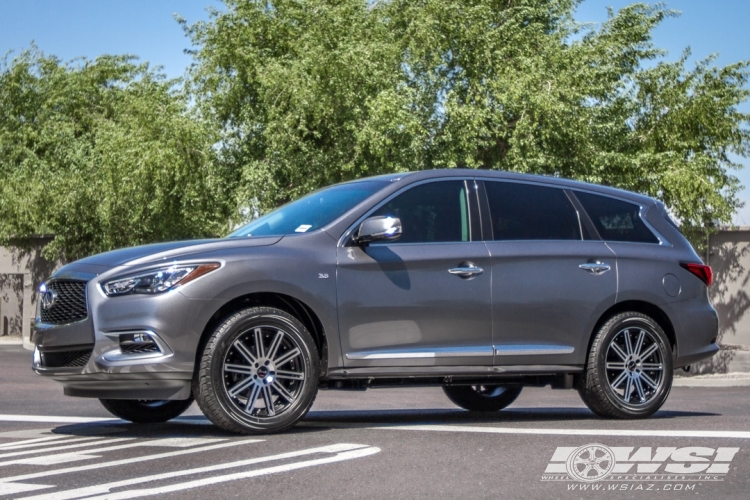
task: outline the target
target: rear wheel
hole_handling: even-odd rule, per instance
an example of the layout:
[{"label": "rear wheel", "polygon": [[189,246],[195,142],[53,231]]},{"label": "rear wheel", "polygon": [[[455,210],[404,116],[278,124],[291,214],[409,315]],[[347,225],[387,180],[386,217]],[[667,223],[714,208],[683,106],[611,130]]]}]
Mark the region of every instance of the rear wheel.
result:
[{"label": "rear wheel", "polygon": [[593,411],[603,417],[630,419],[648,417],[657,411],[667,399],[671,388],[673,375],[672,356],[669,340],[659,325],[651,317],[635,312],[626,312],[614,316],[603,325],[596,334],[589,353],[586,369],[579,391],[584,402]]},{"label": "rear wheel", "polygon": [[311,406],[317,393],[319,369],[319,356],[313,339],[302,323],[287,313],[277,309],[257,307],[240,311],[225,320],[210,337],[202,355],[193,390],[201,410],[216,426],[229,431],[241,433],[266,433],[283,431],[290,428],[305,415]]},{"label": "rear wheel", "polygon": [[514,402],[522,390],[522,386],[483,385],[479,386],[444,386],[443,390],[448,398],[455,404],[460,407],[470,411],[485,412],[502,410]]},{"label": "rear wheel", "polygon": [[101,404],[111,413],[117,417],[135,423],[158,423],[165,422],[177,417],[186,411],[194,401],[192,397],[186,400],[128,400],[100,399]]}]

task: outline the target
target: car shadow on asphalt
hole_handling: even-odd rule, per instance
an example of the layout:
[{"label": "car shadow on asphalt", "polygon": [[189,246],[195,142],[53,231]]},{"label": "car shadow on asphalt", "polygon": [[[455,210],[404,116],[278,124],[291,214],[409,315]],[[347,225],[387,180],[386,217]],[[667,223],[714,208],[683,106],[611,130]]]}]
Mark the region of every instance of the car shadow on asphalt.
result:
[{"label": "car shadow on asphalt", "polygon": [[[334,429],[376,427],[381,426],[431,424],[507,424],[573,422],[626,422],[601,418],[587,409],[575,407],[559,408],[513,408],[498,412],[472,412],[456,409],[419,409],[312,411],[295,427],[284,434],[314,433]],[[96,436],[124,438],[158,439],[180,437],[201,437],[234,438],[238,435],[213,426],[203,415],[181,417],[163,424],[134,424],[116,419],[108,421],[61,425],[52,429],[52,433],[79,436]],[[659,411],[648,420],[721,416],[716,413],[681,411]]]},{"label": "car shadow on asphalt", "polygon": [[[318,425],[323,424],[335,427],[339,424],[406,424],[455,424],[502,423],[596,421],[618,422],[614,420],[602,418],[585,408],[572,407],[566,408],[513,408],[498,412],[472,412],[456,409],[424,410],[426,409],[410,410],[330,411],[310,411],[302,422]],[[706,412],[674,411],[660,411],[649,418],[653,420],[680,418],[720,416],[719,414]]]}]

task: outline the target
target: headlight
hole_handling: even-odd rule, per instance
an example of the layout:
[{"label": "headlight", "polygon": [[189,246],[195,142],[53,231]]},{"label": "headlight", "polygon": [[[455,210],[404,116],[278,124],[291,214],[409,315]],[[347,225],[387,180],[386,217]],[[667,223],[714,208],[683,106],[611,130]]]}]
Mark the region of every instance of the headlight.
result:
[{"label": "headlight", "polygon": [[207,264],[177,265],[151,270],[141,273],[115,279],[102,284],[102,289],[107,296],[116,296],[136,293],[143,294],[156,294],[164,292],[193,280],[220,267],[219,263],[209,263]]}]

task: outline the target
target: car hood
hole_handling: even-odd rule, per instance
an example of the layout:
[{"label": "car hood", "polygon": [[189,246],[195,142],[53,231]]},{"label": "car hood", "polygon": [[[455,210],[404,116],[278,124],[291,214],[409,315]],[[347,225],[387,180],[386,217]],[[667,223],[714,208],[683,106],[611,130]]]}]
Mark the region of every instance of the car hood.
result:
[{"label": "car hood", "polygon": [[79,260],[72,264],[79,266],[92,266],[112,268],[112,267],[141,265],[164,260],[186,257],[194,254],[234,248],[265,246],[273,245],[283,238],[281,236],[265,237],[229,238],[179,241],[146,245],[120,249],[99,254]]}]

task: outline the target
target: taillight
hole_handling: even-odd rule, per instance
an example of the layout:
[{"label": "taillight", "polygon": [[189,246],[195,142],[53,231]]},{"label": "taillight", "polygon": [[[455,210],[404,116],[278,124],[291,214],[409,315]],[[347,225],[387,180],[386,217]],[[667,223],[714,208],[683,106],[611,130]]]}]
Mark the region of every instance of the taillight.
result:
[{"label": "taillight", "polygon": [[687,270],[700,279],[707,285],[705,286],[710,286],[713,280],[713,275],[711,267],[703,264],[697,263],[680,263],[680,266]]}]

